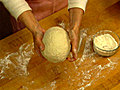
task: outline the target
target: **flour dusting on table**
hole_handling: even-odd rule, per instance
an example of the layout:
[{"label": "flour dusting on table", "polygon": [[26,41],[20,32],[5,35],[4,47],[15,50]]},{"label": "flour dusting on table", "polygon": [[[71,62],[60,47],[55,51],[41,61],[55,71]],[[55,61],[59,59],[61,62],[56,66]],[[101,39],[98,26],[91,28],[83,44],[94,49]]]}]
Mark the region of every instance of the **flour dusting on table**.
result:
[{"label": "flour dusting on table", "polygon": [[[110,72],[116,68],[117,64],[117,62],[119,58],[114,58],[108,57],[110,58],[104,58],[100,56],[99,56],[93,51],[92,40],[93,35],[88,35],[87,33],[89,29],[88,28],[86,29],[82,29],[81,32],[80,37],[79,50],[81,50],[81,46],[84,41],[85,43],[84,48],[83,47],[83,52],[79,52],[79,55],[81,55],[76,61],[72,62],[70,62],[66,61],[59,65],[55,64],[55,65],[48,63],[43,67],[46,68],[50,68],[48,69],[45,69],[48,75],[51,75],[56,77],[52,77],[53,80],[50,78],[44,77],[45,79],[49,81],[42,86],[36,86],[39,88],[34,88],[35,87],[33,86],[39,85],[37,80],[40,78],[38,78],[35,82],[33,79],[33,81],[29,83],[25,82],[27,83],[21,88],[25,89],[46,90],[55,90],[60,89],[62,88],[60,87],[65,85],[66,86],[61,89],[65,88],[65,89],[68,88],[72,90],[83,90],[94,84],[97,81],[102,78],[105,78]],[[3,78],[8,78],[10,79],[16,76],[27,75],[29,74],[27,70],[27,66],[33,54],[33,50],[34,46],[33,43],[29,44],[26,43],[22,45],[21,46],[18,51],[18,52],[11,53],[7,53],[5,57],[4,58],[0,58],[0,80],[5,79]],[[38,68],[36,69],[40,69],[42,68]],[[68,66],[71,65],[71,67]],[[48,70],[50,71],[48,72],[47,70]],[[13,72],[14,70],[14,74]],[[103,73],[104,71],[104,75]],[[30,87],[34,87],[32,88]],[[85,38],[85,41],[84,40]]]},{"label": "flour dusting on table", "polygon": [[[64,83],[61,86],[65,83],[66,85],[67,83],[68,87],[64,87],[65,89],[69,88],[71,90],[84,90],[95,83],[97,81],[102,78],[104,78],[113,70],[114,70],[117,65],[117,62],[118,58],[112,58],[112,60],[109,56],[109,58],[104,58],[100,56],[97,55],[93,50],[92,41],[93,35],[87,35],[87,33],[88,29],[82,29],[81,31],[80,38],[80,42],[79,46],[80,44],[79,51],[81,48],[81,46],[84,41],[85,43],[83,51],[83,53],[81,52],[78,54],[81,54],[82,53],[82,56],[77,59],[76,61],[72,62],[70,62],[70,64],[72,68],[69,67],[68,63],[65,63],[65,62],[61,65],[59,65],[59,67],[56,72],[60,72],[64,78],[61,78],[61,82],[60,82],[56,80],[54,84],[54,81],[49,83],[49,85],[48,83],[46,88],[46,86],[40,89],[43,90],[48,90],[46,89],[53,90],[60,89],[60,88],[56,86],[62,83]],[[64,71],[62,72],[61,72],[60,68],[64,67]],[[52,86],[52,88],[49,87]],[[103,73],[104,71],[104,75]],[[85,41],[84,40],[85,38]],[[101,62],[103,63],[100,63]],[[56,66],[57,68],[57,65]],[[60,77],[59,78],[60,80]],[[50,88],[47,88],[48,87]]]},{"label": "flour dusting on table", "polygon": [[34,47],[33,43],[29,44],[25,43],[26,44],[21,45],[19,48],[18,52],[11,53],[7,52],[6,56],[4,58],[0,58],[0,80],[4,79],[5,78],[13,79],[11,78],[18,76],[27,75],[29,74],[27,70],[27,68],[29,61],[31,58],[33,54],[33,47]]}]

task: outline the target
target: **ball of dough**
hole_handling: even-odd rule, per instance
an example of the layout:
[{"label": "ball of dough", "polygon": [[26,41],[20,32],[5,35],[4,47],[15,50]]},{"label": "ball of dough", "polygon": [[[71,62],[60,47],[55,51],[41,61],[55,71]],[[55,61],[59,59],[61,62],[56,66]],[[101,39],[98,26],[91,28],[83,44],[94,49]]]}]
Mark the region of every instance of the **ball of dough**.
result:
[{"label": "ball of dough", "polygon": [[61,62],[65,60],[66,60],[67,57],[70,51],[71,46],[70,45],[70,41],[67,33],[63,28],[57,27],[53,27],[49,29],[45,32],[42,42],[43,40],[43,42],[45,46],[45,50],[40,52],[42,53],[42,55],[49,61],[55,63]]}]

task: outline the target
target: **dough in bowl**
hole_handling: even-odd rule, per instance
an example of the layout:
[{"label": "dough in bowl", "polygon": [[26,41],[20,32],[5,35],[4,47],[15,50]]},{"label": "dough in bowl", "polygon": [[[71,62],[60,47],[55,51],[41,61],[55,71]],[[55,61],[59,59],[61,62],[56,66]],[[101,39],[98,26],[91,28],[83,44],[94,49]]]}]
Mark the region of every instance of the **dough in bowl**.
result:
[{"label": "dough in bowl", "polygon": [[44,35],[43,40],[42,40],[45,46],[45,50],[40,52],[42,53],[42,55],[49,61],[55,63],[61,62],[65,60],[66,60],[67,57],[70,52],[70,47],[71,49],[70,42],[67,32],[62,28],[55,26],[57,27],[52,27],[46,31]]}]

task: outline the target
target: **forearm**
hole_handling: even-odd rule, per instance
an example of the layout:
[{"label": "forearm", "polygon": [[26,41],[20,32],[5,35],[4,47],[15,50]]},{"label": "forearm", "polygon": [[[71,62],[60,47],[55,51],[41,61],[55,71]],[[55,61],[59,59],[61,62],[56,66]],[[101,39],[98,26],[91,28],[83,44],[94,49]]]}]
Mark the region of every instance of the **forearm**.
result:
[{"label": "forearm", "polygon": [[72,30],[74,28],[79,28],[80,26],[83,14],[85,11],[86,5],[88,0],[68,0],[68,7],[70,19],[69,18],[70,22],[70,29]]},{"label": "forearm", "polygon": [[19,21],[25,24],[29,31],[30,29],[31,33],[34,33],[40,30],[42,30],[42,29],[39,24],[37,20],[35,18],[32,12],[30,11],[25,11],[25,12],[21,14],[18,18]]},{"label": "forearm", "polygon": [[78,28],[78,30],[81,24],[82,18],[84,11],[82,9],[78,8],[72,8],[69,10],[69,14],[70,18],[69,16],[70,24],[70,30],[74,28]]}]

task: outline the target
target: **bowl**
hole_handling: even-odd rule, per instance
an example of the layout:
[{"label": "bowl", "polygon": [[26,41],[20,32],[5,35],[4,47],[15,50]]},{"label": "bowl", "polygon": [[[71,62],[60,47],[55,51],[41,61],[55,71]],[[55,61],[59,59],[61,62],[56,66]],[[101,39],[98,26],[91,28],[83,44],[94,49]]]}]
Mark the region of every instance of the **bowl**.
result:
[{"label": "bowl", "polygon": [[[96,53],[102,56],[111,56],[115,54],[117,52],[120,45],[120,39],[118,35],[116,33],[109,30],[102,30],[98,32],[93,36],[93,48]],[[110,42],[110,39],[112,43],[108,43]],[[102,44],[101,45],[99,44],[98,43],[98,42]],[[113,48],[110,48],[110,44],[111,46]],[[99,39],[97,38],[99,35]],[[106,34],[107,37],[105,37]],[[103,45],[104,43],[105,45],[106,46]],[[101,39],[100,37],[101,35]],[[103,37],[104,35],[104,39]]]}]

